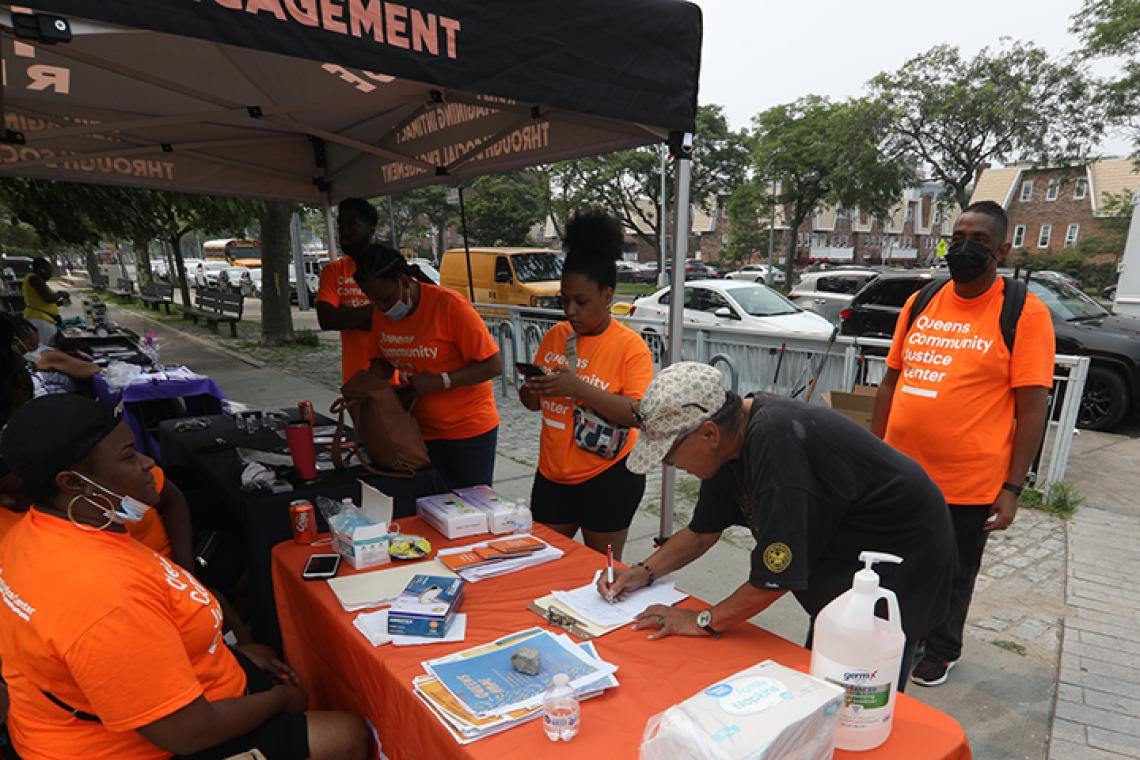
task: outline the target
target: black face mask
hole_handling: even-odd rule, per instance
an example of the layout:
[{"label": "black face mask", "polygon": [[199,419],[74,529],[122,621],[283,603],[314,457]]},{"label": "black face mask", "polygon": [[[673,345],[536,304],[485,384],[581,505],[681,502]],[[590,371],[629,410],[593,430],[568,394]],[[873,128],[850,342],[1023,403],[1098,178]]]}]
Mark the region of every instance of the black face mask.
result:
[{"label": "black face mask", "polygon": [[961,239],[950,244],[946,258],[952,279],[959,283],[966,283],[974,281],[983,275],[989,267],[993,254],[986,246],[971,240]]}]

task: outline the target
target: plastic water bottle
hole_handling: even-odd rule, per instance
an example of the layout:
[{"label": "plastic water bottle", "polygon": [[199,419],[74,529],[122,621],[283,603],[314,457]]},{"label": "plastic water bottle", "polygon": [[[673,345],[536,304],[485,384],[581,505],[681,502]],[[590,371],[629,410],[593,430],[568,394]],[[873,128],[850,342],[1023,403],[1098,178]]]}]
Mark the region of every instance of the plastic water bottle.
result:
[{"label": "plastic water bottle", "polygon": [[543,700],[543,724],[546,735],[552,741],[569,741],[575,737],[579,730],[580,708],[574,691],[569,684],[569,676],[562,672],[553,676],[553,685],[545,694]]},{"label": "plastic water bottle", "polygon": [[533,517],[525,499],[518,499],[515,505],[513,518],[514,524],[515,533],[529,533],[533,528]]}]

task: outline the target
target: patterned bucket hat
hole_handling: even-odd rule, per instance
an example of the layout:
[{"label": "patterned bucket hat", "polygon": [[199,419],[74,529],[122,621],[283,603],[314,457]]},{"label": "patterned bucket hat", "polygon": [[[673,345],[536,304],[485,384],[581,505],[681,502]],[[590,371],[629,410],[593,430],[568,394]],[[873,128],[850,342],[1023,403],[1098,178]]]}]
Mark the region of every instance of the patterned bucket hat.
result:
[{"label": "patterned bucket hat", "polygon": [[660,466],[678,437],[694,429],[718,411],[725,404],[726,396],[721,372],[709,365],[693,362],[679,362],[664,369],[650,385],[641,401],[638,416],[640,435],[627,461],[627,467],[633,473],[644,474]]}]

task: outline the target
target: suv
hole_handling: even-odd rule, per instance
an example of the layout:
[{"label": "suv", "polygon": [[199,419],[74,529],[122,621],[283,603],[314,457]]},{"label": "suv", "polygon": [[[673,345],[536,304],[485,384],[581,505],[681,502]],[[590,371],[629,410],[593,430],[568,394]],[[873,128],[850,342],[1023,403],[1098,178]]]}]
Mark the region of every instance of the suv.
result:
[{"label": "suv", "polygon": [[856,293],[868,283],[879,275],[878,271],[867,269],[851,269],[813,272],[805,273],[794,289],[789,293],[788,298],[796,302],[800,307],[814,312],[823,316],[833,323],[838,324],[840,312],[848,306]]},{"label": "suv", "polygon": [[[1059,279],[1033,275],[1029,282],[1029,290],[1044,302],[1052,314],[1057,353],[1090,357],[1091,362],[1082,400],[1078,422],[1081,427],[1096,430],[1109,430],[1118,425],[1128,412],[1134,409],[1133,402],[1140,393],[1140,318],[1112,314],[1080,291]],[[841,335],[891,339],[902,307],[911,294],[936,277],[945,277],[944,271],[885,272],[864,287],[841,314]]]},{"label": "suv", "polygon": [[[749,280],[765,284],[768,272],[769,266],[765,264],[748,264],[743,266],[739,269],[726,275],[726,279],[734,279]],[[778,267],[773,269],[772,274],[774,284],[784,283],[786,278],[784,272]]]}]

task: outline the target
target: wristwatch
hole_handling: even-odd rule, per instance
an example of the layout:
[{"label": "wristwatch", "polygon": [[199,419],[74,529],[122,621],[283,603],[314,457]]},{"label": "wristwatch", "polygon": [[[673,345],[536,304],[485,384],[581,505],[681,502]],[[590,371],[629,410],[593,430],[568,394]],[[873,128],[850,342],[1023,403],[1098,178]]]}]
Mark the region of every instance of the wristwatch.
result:
[{"label": "wristwatch", "polygon": [[715,638],[719,639],[722,634],[711,627],[712,619],[712,608],[700,611],[697,615],[696,621],[698,626]]},{"label": "wristwatch", "polygon": [[1007,482],[1002,485],[1002,489],[1010,492],[1019,497],[1023,492],[1024,486],[1014,484],[1014,483]]}]

